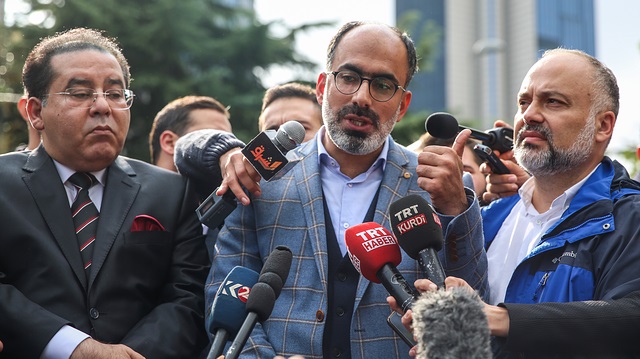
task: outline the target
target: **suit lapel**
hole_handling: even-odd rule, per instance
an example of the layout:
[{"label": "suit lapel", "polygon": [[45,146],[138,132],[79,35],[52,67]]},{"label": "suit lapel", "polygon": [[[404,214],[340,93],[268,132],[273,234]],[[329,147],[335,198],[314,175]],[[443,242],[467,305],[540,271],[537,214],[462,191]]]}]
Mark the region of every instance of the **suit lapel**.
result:
[{"label": "suit lapel", "polygon": [[[31,193],[45,221],[79,282],[86,289],[85,274],[72,220],[69,202],[58,172],[53,162],[41,145],[29,155],[23,169],[26,173],[23,177],[24,182]],[[66,208],[67,211],[61,210]]]},{"label": "suit lapel", "polygon": [[328,291],[327,285],[328,279],[328,254],[326,232],[321,181],[318,163],[317,143],[315,138],[299,150],[301,156],[304,156],[303,161],[293,168],[296,184],[301,201],[303,214],[305,219],[307,230],[318,271],[324,291]]},{"label": "suit lapel", "polygon": [[105,261],[108,254],[116,238],[121,234],[123,224],[131,208],[140,189],[140,183],[135,180],[135,173],[129,165],[122,157],[118,157],[114,163],[109,167],[106,184],[104,190],[103,199],[100,211],[100,216],[94,250],[92,264],[91,277],[90,275],[89,286],[92,284]]}]

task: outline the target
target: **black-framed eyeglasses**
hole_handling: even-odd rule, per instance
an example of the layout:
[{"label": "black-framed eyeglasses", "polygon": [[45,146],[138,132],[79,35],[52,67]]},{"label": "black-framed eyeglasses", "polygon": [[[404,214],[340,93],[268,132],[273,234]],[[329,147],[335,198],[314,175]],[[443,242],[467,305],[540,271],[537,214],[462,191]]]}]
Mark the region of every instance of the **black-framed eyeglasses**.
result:
[{"label": "black-framed eyeglasses", "polygon": [[365,80],[369,82],[369,93],[373,99],[379,102],[385,102],[390,100],[394,96],[398,89],[400,89],[404,92],[406,91],[403,87],[395,83],[391,80],[385,77],[379,77],[367,78],[362,76],[355,72],[347,70],[330,72],[334,77],[337,90],[344,95],[350,95],[356,93],[360,88]]},{"label": "black-framed eyeglasses", "polygon": [[127,110],[132,106],[135,95],[131,89],[110,89],[100,93],[88,88],[70,88],[62,92],[46,94],[45,97],[52,95],[63,95],[66,102],[73,107],[86,108],[92,107],[99,95],[104,96],[107,102],[112,109],[119,110]]}]

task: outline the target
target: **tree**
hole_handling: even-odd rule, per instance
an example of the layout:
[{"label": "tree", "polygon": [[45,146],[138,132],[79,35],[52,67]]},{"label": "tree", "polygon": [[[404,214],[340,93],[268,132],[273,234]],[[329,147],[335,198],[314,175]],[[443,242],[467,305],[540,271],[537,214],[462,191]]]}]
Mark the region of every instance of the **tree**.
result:
[{"label": "tree", "polygon": [[[9,35],[4,51],[20,54],[9,68],[6,84],[0,86],[0,92],[21,92],[19,76],[26,54],[41,37],[76,27],[88,27],[103,30],[107,36],[117,38],[130,64],[133,80],[131,87],[137,95],[131,111],[132,120],[125,150],[125,155],[145,160],[149,160],[148,135],[155,114],[168,102],[178,97],[194,94],[212,96],[230,107],[234,133],[243,140],[249,140],[257,131],[257,120],[265,88],[256,74],[274,64],[284,64],[305,69],[313,68],[314,63],[293,51],[296,34],[311,27],[327,25],[325,23],[309,24],[296,28],[289,28],[283,37],[274,36],[271,30],[273,23],[260,24],[252,10],[226,6],[221,0],[148,0],[143,2],[119,0],[104,1],[62,0],[45,1],[27,0],[31,7],[29,14],[40,13],[42,21],[35,24],[27,21],[27,14],[18,17],[15,25],[1,30]],[[14,127],[24,129],[24,122]]]}]

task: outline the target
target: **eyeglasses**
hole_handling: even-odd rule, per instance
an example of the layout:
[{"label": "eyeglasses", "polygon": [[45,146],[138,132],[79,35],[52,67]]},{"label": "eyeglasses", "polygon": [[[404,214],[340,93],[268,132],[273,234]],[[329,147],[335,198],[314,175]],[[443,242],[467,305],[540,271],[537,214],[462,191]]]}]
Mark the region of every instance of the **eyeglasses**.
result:
[{"label": "eyeglasses", "polygon": [[369,93],[373,99],[379,102],[385,102],[393,98],[398,89],[406,91],[402,86],[396,84],[388,78],[382,77],[364,78],[357,73],[352,71],[335,71],[329,73],[334,75],[336,90],[345,95],[350,95],[356,93],[360,88],[364,80],[369,81]]},{"label": "eyeglasses", "polygon": [[71,88],[62,92],[46,94],[45,97],[52,95],[63,95],[68,104],[75,107],[84,108],[91,108],[99,95],[104,96],[111,108],[117,110],[127,110],[132,106],[135,95],[132,90],[126,89],[111,89],[101,93],[96,92],[92,89],[86,88]]}]

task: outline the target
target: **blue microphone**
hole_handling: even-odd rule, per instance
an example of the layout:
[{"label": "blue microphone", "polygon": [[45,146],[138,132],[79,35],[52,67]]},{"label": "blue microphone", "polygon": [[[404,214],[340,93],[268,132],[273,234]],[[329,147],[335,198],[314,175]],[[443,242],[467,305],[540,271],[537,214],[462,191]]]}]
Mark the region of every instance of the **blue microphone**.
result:
[{"label": "blue microphone", "polygon": [[214,339],[207,359],[216,358],[222,354],[225,346],[229,338],[235,338],[247,315],[246,305],[251,289],[257,282],[259,277],[258,273],[250,269],[236,265],[229,273],[221,284],[217,292],[213,303],[211,312],[207,320],[207,328],[210,333],[214,334]]}]

